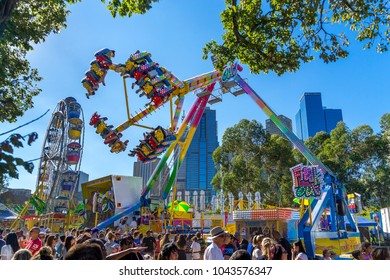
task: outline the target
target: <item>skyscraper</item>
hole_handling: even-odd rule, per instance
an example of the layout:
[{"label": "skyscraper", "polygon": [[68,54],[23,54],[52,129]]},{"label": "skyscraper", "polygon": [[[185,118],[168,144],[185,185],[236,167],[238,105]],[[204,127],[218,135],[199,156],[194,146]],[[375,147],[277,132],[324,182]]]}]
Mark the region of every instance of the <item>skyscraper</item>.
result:
[{"label": "skyscraper", "polygon": [[[270,134],[276,134],[286,139],[288,139],[287,138],[276,125],[271,119],[267,119],[265,122],[266,126],[266,132]],[[283,115],[277,115],[278,119],[289,129],[292,131],[292,120],[287,117]]]},{"label": "skyscraper", "polygon": [[296,133],[298,137],[304,141],[308,138],[315,136],[316,133],[323,131],[329,133],[334,129],[339,121],[343,121],[342,116],[342,109],[328,109],[322,105],[321,93],[317,92],[310,92],[308,93],[304,93],[300,100],[300,108],[295,117],[296,119]]},{"label": "skyscraper", "polygon": [[206,107],[198,127],[195,133],[177,177],[177,189],[181,191],[189,191],[191,195],[195,190],[199,193],[202,189],[205,193],[205,200],[206,204],[210,202],[211,198],[214,193],[211,182],[217,171],[213,162],[212,155],[216,148],[219,146],[217,134],[217,130],[216,111]]},{"label": "skyscraper", "polygon": [[81,185],[84,183],[89,181],[89,174],[86,173],[82,171],[79,171],[78,173],[79,178],[78,179],[77,188],[73,196],[75,201],[75,203],[76,205],[83,202],[82,191]]},{"label": "skyscraper", "polygon": [[[134,162],[133,169],[133,176],[142,177],[142,185],[145,186],[152,175],[157,165],[159,164],[160,160],[158,157],[155,161],[146,163],[141,162],[138,160]],[[152,199],[160,199],[162,195],[166,185],[167,185],[169,176],[168,171],[169,173],[169,169],[165,164],[162,171],[159,175],[153,186],[150,190],[149,197]]]}]

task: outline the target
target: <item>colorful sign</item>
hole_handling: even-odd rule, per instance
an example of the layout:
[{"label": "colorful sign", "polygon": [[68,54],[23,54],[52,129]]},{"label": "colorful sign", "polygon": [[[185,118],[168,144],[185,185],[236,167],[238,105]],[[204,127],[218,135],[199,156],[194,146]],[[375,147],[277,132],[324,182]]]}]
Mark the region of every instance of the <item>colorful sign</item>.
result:
[{"label": "colorful sign", "polygon": [[305,166],[302,164],[289,168],[292,174],[293,182],[293,191],[296,198],[314,198],[319,199],[322,193],[322,186],[325,185],[323,175],[318,166]]},{"label": "colorful sign", "polygon": [[230,80],[236,76],[237,75],[237,71],[242,71],[242,67],[239,64],[235,63],[233,64],[225,67],[222,74],[222,79],[221,77],[222,82],[225,82]]}]

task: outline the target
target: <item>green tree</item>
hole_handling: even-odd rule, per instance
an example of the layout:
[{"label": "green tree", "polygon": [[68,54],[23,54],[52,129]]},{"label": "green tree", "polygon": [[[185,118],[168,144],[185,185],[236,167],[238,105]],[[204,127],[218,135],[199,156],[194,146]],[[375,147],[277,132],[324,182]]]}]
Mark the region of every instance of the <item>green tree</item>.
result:
[{"label": "green tree", "polygon": [[[221,14],[221,20],[225,31],[220,44],[215,41],[208,42],[203,50],[205,60],[211,54],[217,57],[216,65],[220,69],[229,62],[237,60],[246,65],[254,73],[273,71],[280,75],[288,71],[297,71],[302,63],[314,60],[313,50],[319,53],[319,57],[326,62],[332,62],[348,56],[349,35],[353,32],[357,33],[355,39],[364,43],[363,48],[374,48],[379,52],[387,51],[389,42],[389,5],[380,0],[358,0],[354,1],[336,0],[268,0],[264,1],[254,0],[225,0],[226,8]],[[26,58],[26,52],[32,50],[32,43],[41,43],[52,32],[57,32],[66,26],[66,18],[69,12],[66,8],[66,4],[72,4],[82,0],[37,0],[0,0],[0,81],[0,104],[1,120],[13,121],[25,111],[33,106],[32,97],[39,94],[40,90],[37,84],[41,79],[36,69],[32,69]],[[146,13],[157,0],[102,0],[114,17],[118,14],[123,17]],[[347,36],[343,29],[350,30]],[[5,112],[5,106],[12,109]]]},{"label": "green tree", "polygon": [[[32,0],[21,1],[17,0],[0,0],[0,122],[15,122],[18,116],[22,116],[26,110],[33,107],[33,97],[37,95],[41,92],[37,84],[42,79],[39,75],[37,69],[31,68],[30,64],[26,57],[27,52],[33,50],[33,44],[44,42],[46,37],[52,32],[56,33],[66,26],[66,18],[69,13],[66,9],[67,3],[73,3],[79,0],[60,1],[42,0],[38,1]],[[23,147],[22,141],[25,139],[19,134],[13,134],[4,141],[0,143],[0,188],[6,186],[9,178],[18,178],[18,166],[22,166],[26,170],[31,173],[34,166],[31,162],[27,162],[20,158],[13,157],[13,147]],[[28,146],[37,138],[37,134],[34,132],[24,137],[28,137]]]},{"label": "green tree", "polygon": [[[355,1],[335,0],[268,0],[264,1],[254,0],[225,0],[226,8],[221,14],[221,19],[225,32],[222,37],[222,42],[212,41],[206,44],[203,57],[207,59],[210,54],[217,58],[216,66],[220,69],[229,62],[237,60],[246,65],[254,73],[273,71],[280,75],[288,71],[296,71],[302,63],[314,60],[313,50],[319,53],[319,57],[326,62],[332,62],[348,56],[349,35],[353,32],[357,33],[355,39],[364,43],[363,48],[374,48],[379,52],[387,51],[389,42],[389,5],[380,0],[359,0]],[[33,106],[32,97],[40,93],[40,89],[37,84],[41,79],[36,68],[32,69],[26,57],[26,53],[33,49],[32,43],[42,43],[51,32],[55,33],[66,27],[66,18],[69,13],[65,6],[82,0],[60,0],[56,1],[46,0],[0,0],[0,113],[0,121],[12,122],[26,110]],[[118,14],[123,17],[146,13],[157,0],[102,0],[114,17]],[[347,36],[343,28],[350,30]]]},{"label": "green tree", "polygon": [[130,17],[134,14],[145,14],[148,10],[152,8],[152,4],[155,2],[160,2],[157,0],[140,0],[136,1],[132,0],[110,0],[108,1],[104,0],[100,0],[104,3],[107,3],[107,7],[110,11],[113,17],[114,17],[118,14],[123,17],[126,16]]},{"label": "green tree", "polygon": [[46,37],[52,32],[56,33],[66,26],[66,18],[69,13],[66,9],[66,4],[76,2],[79,0],[71,0],[67,1],[61,0],[56,1],[46,0],[42,0],[38,1],[32,0],[21,1],[17,0],[0,0],[0,122],[15,122],[17,117],[22,116],[26,110],[33,107],[33,103],[32,98],[41,92],[37,84],[42,79],[39,75],[37,69],[31,68],[30,64],[26,57],[27,52],[33,50],[33,44],[44,42]]},{"label": "green tree", "polygon": [[[221,14],[221,20],[225,32],[220,43],[214,40],[205,45],[204,54],[205,60],[211,54],[218,58],[216,66],[221,69],[230,62],[237,60],[247,65],[253,73],[273,71],[280,75],[288,71],[297,71],[302,63],[308,62],[314,59],[313,50],[318,53],[320,58],[326,63],[335,61],[348,56],[349,37],[354,36],[356,40],[362,42],[364,49],[375,48],[377,52],[383,52],[388,50],[389,40],[389,22],[390,6],[383,1],[375,0],[357,0],[353,1],[339,0],[259,0],[225,0],[226,8]],[[102,0],[103,4],[108,2],[108,8],[114,17],[118,14],[123,17],[146,13],[157,0],[144,0],[140,1],[126,0]]]},{"label": "green tree", "polygon": [[225,0],[226,8],[221,15],[224,32],[221,44],[214,40],[206,44],[204,51],[204,58],[211,54],[217,58],[217,68],[222,69],[224,65],[235,60],[247,65],[252,73],[258,73],[272,71],[280,75],[288,71],[297,71],[302,63],[308,62],[314,59],[314,50],[324,62],[329,63],[348,56],[349,37],[355,31],[357,41],[363,42],[363,49],[369,49],[373,47],[379,52],[387,51],[389,43],[389,5],[383,1],[373,0],[358,0],[354,1],[336,0],[268,0],[264,1],[254,0]]},{"label": "green tree", "polygon": [[33,132],[23,137],[22,135],[18,134],[14,134],[10,135],[7,139],[0,143],[0,191],[7,186],[9,177],[18,179],[18,166],[22,166],[24,169],[30,173],[32,173],[34,166],[32,162],[26,161],[22,159],[17,157],[13,157],[14,148],[19,148],[24,146],[22,141],[26,141],[27,137],[27,144],[29,145],[36,140],[38,136],[37,133]]},{"label": "green tree", "polygon": [[291,142],[275,134],[270,136],[264,144],[262,149],[263,153],[262,155],[263,159],[262,169],[264,174],[267,176],[268,190],[263,197],[268,204],[282,206],[292,206],[294,195],[292,189],[292,177],[289,169],[298,163],[294,157]]},{"label": "green tree", "polygon": [[260,170],[257,164],[258,158],[261,152],[259,148],[261,143],[265,142],[266,136],[265,132],[261,124],[254,120],[251,122],[248,120],[241,120],[238,124],[226,130],[222,138],[222,144],[213,154],[213,159],[217,166],[218,173],[211,182],[216,189],[222,189],[226,192],[232,192],[236,197],[239,191],[245,193],[252,192],[258,189],[258,185],[264,184],[264,180],[260,175]]},{"label": "green tree", "polygon": [[[336,176],[340,182],[346,186],[348,192],[356,192],[362,195],[363,204],[378,207],[386,207],[390,202],[390,187],[388,183],[390,179],[389,161],[390,151],[389,138],[385,134],[389,116],[387,113],[381,119],[382,133],[374,134],[373,129],[367,125],[362,125],[351,130],[342,122],[338,123],[337,127],[329,134],[324,132],[320,132],[306,140],[305,144]],[[305,161],[302,155],[297,155],[301,163]]]},{"label": "green tree", "polygon": [[289,170],[290,167],[296,164],[292,152],[292,148],[288,141],[278,136],[266,134],[265,130],[261,124],[256,121],[242,120],[237,124],[227,129],[222,138],[222,144],[213,154],[213,159],[217,167],[217,173],[211,183],[218,190],[222,190],[226,194],[230,192],[236,196],[241,191],[245,194],[249,192],[253,193],[259,191],[262,195],[262,203],[270,205],[279,205],[279,198],[282,206],[291,206],[292,200],[291,176]]},{"label": "green tree", "polygon": [[380,122],[380,126],[382,134],[385,138],[386,136],[388,140],[390,136],[390,113],[389,113],[382,115]]}]

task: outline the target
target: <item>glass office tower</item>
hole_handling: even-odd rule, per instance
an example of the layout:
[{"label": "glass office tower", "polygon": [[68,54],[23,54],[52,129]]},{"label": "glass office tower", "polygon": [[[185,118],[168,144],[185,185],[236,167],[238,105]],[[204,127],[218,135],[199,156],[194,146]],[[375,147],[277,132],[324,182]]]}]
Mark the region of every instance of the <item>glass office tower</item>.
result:
[{"label": "glass office tower", "polygon": [[206,107],[205,111],[198,126],[178,174],[177,182],[178,190],[185,191],[189,191],[191,195],[195,191],[200,192],[201,190],[205,191],[205,200],[206,204],[210,202],[213,194],[215,193],[210,183],[216,173],[216,169],[212,159],[212,155],[216,148],[219,146],[217,134],[217,130],[216,111]]},{"label": "glass office tower", "polygon": [[308,138],[315,136],[316,133],[323,131],[329,133],[335,128],[338,122],[343,120],[342,117],[342,113],[341,109],[327,109],[324,107],[322,105],[321,93],[317,92],[309,93],[305,93],[300,100],[300,108],[298,112],[295,117],[296,121],[296,132],[298,137],[304,141]]}]

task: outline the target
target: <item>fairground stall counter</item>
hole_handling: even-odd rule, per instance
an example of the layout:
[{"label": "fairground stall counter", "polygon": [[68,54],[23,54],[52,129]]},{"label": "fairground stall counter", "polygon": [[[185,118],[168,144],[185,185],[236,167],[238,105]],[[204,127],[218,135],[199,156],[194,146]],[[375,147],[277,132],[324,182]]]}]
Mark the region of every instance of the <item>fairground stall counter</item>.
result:
[{"label": "fairground stall counter", "polygon": [[257,232],[271,237],[273,230],[277,230],[282,236],[290,241],[294,241],[298,239],[297,225],[299,218],[299,212],[297,209],[287,208],[276,208],[274,209],[239,210],[233,212],[233,219],[236,225],[236,231],[240,233],[241,237],[248,240],[252,237],[254,232]]}]

